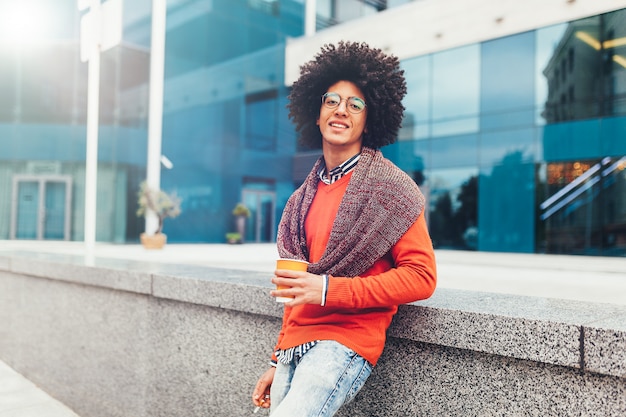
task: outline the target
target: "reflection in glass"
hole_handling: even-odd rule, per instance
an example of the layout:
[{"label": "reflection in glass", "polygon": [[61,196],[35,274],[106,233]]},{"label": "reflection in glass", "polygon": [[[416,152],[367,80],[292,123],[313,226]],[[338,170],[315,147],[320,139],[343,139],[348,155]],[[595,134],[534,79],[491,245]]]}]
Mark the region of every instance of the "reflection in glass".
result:
[{"label": "reflection in glass", "polygon": [[[626,9],[614,12],[579,20],[560,26],[561,34],[553,39],[555,46],[547,61],[543,63],[547,87],[546,99],[542,115],[546,123],[543,136],[546,163],[541,166],[541,181],[537,183],[538,213],[538,248],[549,253],[625,255],[626,210],[623,203],[626,192],[624,185],[624,133],[626,106]],[[539,31],[540,36],[558,34],[559,30],[550,28]]]},{"label": "reflection in glass", "polygon": [[535,197],[534,193],[535,179],[535,165],[531,162],[526,162],[523,152],[513,150],[503,156],[498,163],[481,169],[479,180],[478,217],[479,233],[479,249],[483,251],[532,253],[535,248],[534,217]]},{"label": "reflection in glass", "polygon": [[535,130],[531,128],[523,128],[521,129],[511,129],[492,131],[485,131],[481,133],[479,140],[479,156],[481,166],[491,166],[498,165],[508,155],[518,152],[522,155],[522,160],[526,162],[531,162],[535,160],[536,152],[536,141]]},{"label": "reflection in glass", "polygon": [[544,124],[545,120],[543,115],[548,98],[548,83],[544,71],[552,57],[555,48],[567,28],[567,24],[559,24],[537,30],[535,38],[536,42],[535,49],[535,104],[536,112],[535,123],[539,125]]},{"label": "reflection in glass", "polygon": [[607,157],[600,160],[586,160],[548,163],[543,166],[545,182],[545,195],[539,205],[540,211],[540,219],[543,223],[545,236],[544,244],[547,253],[601,254],[620,255],[626,254],[626,203],[623,198],[626,193],[626,157],[618,158]]},{"label": "reflection in glass", "polygon": [[475,168],[463,169],[435,170],[428,172],[425,187],[428,191],[429,221],[429,227],[434,246],[440,248],[474,250],[478,248],[477,208],[478,188],[478,173]]},{"label": "reflection in glass", "polygon": [[626,9],[610,13],[570,22],[558,42],[543,70],[548,86],[548,91],[543,116],[547,123],[557,123],[566,121],[619,114],[623,114],[626,109],[626,84],[623,80],[626,75]]}]

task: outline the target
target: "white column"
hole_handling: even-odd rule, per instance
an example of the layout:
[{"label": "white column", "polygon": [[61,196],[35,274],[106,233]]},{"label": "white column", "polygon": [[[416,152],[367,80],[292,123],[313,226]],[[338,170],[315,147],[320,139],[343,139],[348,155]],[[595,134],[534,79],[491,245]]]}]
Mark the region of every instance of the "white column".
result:
[{"label": "white column", "polygon": [[90,53],[88,67],[88,95],[87,120],[85,195],[84,237],[86,256],[93,256],[96,234],[97,188],[98,142],[99,114],[99,93],[100,71],[100,45],[99,41],[101,28],[100,7],[100,0],[92,0],[90,11],[93,15],[94,32],[93,41],[90,46]]},{"label": "white column", "polygon": [[16,62],[15,69],[16,73],[15,90],[15,100],[13,112],[14,114],[13,121],[17,124],[21,122],[22,96],[22,49],[19,45],[14,48]]},{"label": "white column", "polygon": [[317,0],[306,0],[305,7],[305,36],[311,36],[315,34],[316,30],[316,4]]},{"label": "white column", "polygon": [[[152,189],[160,189],[160,166],[162,134],[163,99],[164,77],[164,61],[167,5],[165,0],[153,0],[152,5],[151,53],[150,68],[148,131],[147,172],[147,185]],[[154,234],[158,226],[158,220],[155,214],[151,212],[146,216],[145,231],[148,235]]]}]

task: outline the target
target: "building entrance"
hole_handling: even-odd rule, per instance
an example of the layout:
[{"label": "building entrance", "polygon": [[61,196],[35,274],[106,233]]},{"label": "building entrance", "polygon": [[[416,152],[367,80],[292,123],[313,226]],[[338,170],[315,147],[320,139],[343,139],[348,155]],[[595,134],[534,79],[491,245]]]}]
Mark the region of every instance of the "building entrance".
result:
[{"label": "building entrance", "polygon": [[251,214],[247,221],[245,232],[246,235],[244,240],[247,242],[271,242],[275,241],[275,231],[276,227],[275,220],[275,216],[276,196],[274,191],[268,191],[252,189],[243,189],[242,196],[243,203],[250,209]]},{"label": "building entrance", "polygon": [[70,230],[72,187],[72,179],[68,176],[52,176],[14,175],[12,183],[12,197],[10,239],[63,240],[70,240]]}]

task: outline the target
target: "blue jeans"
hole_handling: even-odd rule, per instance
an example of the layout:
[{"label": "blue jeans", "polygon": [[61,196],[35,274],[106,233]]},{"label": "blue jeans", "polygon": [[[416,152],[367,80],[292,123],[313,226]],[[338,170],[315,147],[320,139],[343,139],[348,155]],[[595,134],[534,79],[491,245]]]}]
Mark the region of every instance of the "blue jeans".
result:
[{"label": "blue jeans", "polygon": [[271,417],[329,417],[334,415],[342,405],[352,400],[365,383],[372,370],[372,365],[354,351],[334,341],[319,341],[315,346],[304,354],[302,358],[296,358],[288,365],[278,362],[271,389]]}]

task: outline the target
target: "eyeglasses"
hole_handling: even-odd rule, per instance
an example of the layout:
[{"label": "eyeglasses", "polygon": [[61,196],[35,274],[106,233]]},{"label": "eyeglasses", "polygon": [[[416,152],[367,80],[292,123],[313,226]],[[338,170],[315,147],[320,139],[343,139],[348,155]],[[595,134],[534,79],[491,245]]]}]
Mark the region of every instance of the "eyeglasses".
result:
[{"label": "eyeglasses", "polygon": [[[364,110],[366,106],[365,101],[357,97],[349,97],[345,99],[346,103],[346,109],[351,113],[356,114],[360,113]],[[343,100],[339,94],[332,92],[328,92],[321,97],[321,101],[327,108],[334,109],[338,107]]]}]

